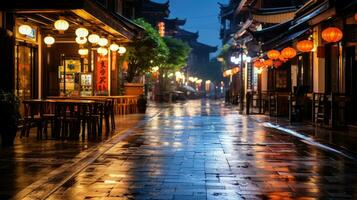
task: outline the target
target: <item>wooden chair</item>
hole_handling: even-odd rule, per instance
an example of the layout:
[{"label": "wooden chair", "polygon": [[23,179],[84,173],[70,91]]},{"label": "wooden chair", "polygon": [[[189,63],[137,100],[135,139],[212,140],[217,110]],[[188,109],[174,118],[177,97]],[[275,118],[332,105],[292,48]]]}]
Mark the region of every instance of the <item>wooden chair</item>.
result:
[{"label": "wooden chair", "polygon": [[37,128],[37,137],[38,139],[42,138],[43,124],[41,110],[41,104],[38,102],[24,101],[23,104],[24,104],[24,108],[23,125],[22,130],[20,136],[20,138],[24,137],[29,137],[29,135],[31,128],[35,125]]}]

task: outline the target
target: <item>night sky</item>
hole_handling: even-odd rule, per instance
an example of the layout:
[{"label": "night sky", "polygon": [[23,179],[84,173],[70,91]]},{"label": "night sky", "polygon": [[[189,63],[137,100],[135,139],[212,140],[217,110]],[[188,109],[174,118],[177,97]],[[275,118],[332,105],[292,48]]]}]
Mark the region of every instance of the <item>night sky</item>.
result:
[{"label": "night sky", "polygon": [[[187,19],[186,25],[182,28],[194,32],[199,31],[199,41],[213,46],[218,46],[222,43],[219,38],[219,29],[220,25],[218,17],[219,11],[219,6],[217,2],[226,3],[229,1],[227,0],[170,0],[170,18],[176,18]],[[154,1],[162,3],[168,0],[154,0]]]}]

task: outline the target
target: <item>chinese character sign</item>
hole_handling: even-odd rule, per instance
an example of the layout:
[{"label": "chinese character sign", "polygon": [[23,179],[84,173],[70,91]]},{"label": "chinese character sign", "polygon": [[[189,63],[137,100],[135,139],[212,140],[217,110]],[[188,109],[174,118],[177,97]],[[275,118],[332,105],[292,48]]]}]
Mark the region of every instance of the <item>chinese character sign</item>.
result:
[{"label": "chinese character sign", "polygon": [[100,55],[100,56],[97,57],[97,67],[96,88],[98,94],[108,94],[108,58],[109,57]]}]

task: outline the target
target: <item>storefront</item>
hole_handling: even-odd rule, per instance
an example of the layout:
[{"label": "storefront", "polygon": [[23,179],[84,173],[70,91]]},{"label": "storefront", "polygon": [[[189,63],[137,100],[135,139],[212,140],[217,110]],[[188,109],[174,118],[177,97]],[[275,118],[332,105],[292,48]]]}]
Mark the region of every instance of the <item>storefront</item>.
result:
[{"label": "storefront", "polygon": [[10,2],[2,4],[1,20],[2,34],[1,47],[10,47],[14,53],[5,53],[4,49],[0,50],[8,57],[1,57],[4,61],[1,67],[7,74],[1,76],[8,80],[12,77],[10,82],[6,82],[2,89],[12,91],[22,99],[31,98],[44,98],[50,96],[80,96],[103,95],[117,95],[119,88],[121,68],[120,58],[125,52],[125,45],[140,36],[142,29],[131,21],[103,7],[95,1],[76,0],[72,1],[40,1],[30,4],[25,0]]}]

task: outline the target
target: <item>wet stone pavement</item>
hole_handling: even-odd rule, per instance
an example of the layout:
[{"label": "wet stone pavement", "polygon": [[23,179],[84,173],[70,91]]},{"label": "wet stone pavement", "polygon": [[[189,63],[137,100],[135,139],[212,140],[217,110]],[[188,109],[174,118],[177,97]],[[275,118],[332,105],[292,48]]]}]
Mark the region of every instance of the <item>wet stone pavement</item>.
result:
[{"label": "wet stone pavement", "polygon": [[94,160],[89,162],[78,172],[57,187],[47,199],[102,199],[107,200],[118,199],[220,199],[357,199],[357,163],[339,154],[302,141],[296,137],[271,128],[267,128],[254,118],[241,115],[232,107],[227,106],[219,101],[205,101],[198,100],[174,104],[160,109],[159,113],[148,118],[140,124],[131,128],[121,139],[116,141]]}]

